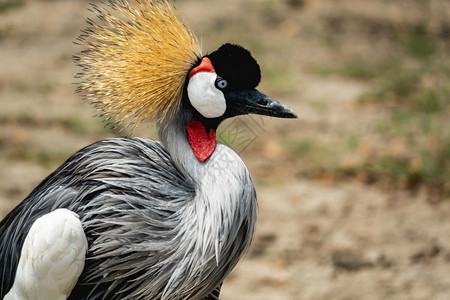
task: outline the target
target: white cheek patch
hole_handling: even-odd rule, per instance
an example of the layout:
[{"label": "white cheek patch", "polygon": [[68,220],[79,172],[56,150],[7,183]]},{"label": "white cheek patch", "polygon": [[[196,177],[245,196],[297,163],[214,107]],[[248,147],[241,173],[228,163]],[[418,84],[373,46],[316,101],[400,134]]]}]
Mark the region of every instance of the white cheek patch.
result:
[{"label": "white cheek patch", "polygon": [[199,72],[190,78],[187,88],[188,97],[193,107],[202,115],[207,118],[214,118],[222,116],[226,110],[226,101],[223,93],[215,87],[215,82],[217,78],[217,74],[209,72]]}]

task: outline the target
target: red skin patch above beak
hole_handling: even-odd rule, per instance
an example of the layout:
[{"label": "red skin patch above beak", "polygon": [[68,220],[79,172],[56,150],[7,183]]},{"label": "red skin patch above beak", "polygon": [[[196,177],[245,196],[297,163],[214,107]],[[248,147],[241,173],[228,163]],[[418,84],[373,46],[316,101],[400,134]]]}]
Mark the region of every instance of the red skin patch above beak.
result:
[{"label": "red skin patch above beak", "polygon": [[210,128],[209,132],[206,132],[206,129],[203,124],[199,121],[194,120],[190,120],[187,125],[186,129],[189,143],[195,155],[200,162],[204,162],[211,156],[215,149],[216,145],[216,134],[214,130]]},{"label": "red skin patch above beak", "polygon": [[215,73],[215,70],[209,58],[205,57],[204,57],[199,65],[193,69],[191,71],[189,74],[189,78],[193,77],[196,74],[202,72],[206,72]]}]

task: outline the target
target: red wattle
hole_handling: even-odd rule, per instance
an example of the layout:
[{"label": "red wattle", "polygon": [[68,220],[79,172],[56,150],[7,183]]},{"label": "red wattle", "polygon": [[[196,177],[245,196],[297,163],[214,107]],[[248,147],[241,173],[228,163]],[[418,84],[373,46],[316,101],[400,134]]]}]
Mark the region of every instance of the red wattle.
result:
[{"label": "red wattle", "polygon": [[189,143],[192,149],[194,154],[200,162],[203,162],[211,156],[215,149],[216,145],[216,135],[214,130],[212,129],[208,132],[206,132],[206,128],[204,126],[200,121],[194,120],[190,120],[187,125],[186,129]]}]

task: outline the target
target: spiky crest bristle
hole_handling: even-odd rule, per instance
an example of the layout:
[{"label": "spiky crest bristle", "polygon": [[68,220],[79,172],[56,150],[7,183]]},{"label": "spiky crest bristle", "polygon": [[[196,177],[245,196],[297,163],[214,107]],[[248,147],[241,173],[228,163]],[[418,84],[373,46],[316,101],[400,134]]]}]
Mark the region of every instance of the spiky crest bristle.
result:
[{"label": "spiky crest bristle", "polygon": [[92,4],[92,11],[97,15],[95,20],[87,19],[88,26],[77,40],[85,48],[73,59],[83,70],[76,76],[82,79],[78,89],[88,101],[92,103],[109,119],[120,124],[135,127],[147,119],[161,120],[172,115],[179,107],[187,74],[201,56],[201,50],[195,35],[175,14],[175,8],[166,0],[109,0],[108,5],[99,6]]}]

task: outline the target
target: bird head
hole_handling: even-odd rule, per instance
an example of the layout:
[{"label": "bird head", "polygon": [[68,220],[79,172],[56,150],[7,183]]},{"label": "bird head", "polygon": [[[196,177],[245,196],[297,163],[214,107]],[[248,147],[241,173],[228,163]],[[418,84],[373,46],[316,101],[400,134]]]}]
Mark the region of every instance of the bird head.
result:
[{"label": "bird head", "polygon": [[114,122],[136,126],[146,119],[155,119],[158,124],[168,124],[183,110],[187,110],[192,117],[186,125],[188,140],[197,158],[203,163],[213,152],[215,147],[215,130],[224,119],[240,115],[252,113],[283,118],[296,118],[296,114],[287,107],[265,95],[256,89],[261,79],[260,67],[249,51],[240,46],[232,44],[225,44],[207,55],[203,55],[194,34],[190,30],[175,14],[175,8],[166,0],[112,0],[107,7],[92,6],[92,11],[97,15],[97,20],[88,19],[88,26],[77,41],[86,48],[73,59],[83,69],[77,76],[82,79],[78,89],[86,99],[95,104],[106,117]]},{"label": "bird head", "polygon": [[189,78],[187,84],[187,96],[190,103],[195,110],[205,122],[210,123],[213,121],[219,122],[227,118],[250,113],[283,118],[296,118],[296,114],[291,110],[279,102],[272,99],[256,89],[261,79],[261,73],[260,68],[257,62],[251,55],[249,51],[240,46],[227,43],[223,45],[217,50],[203,57],[200,63],[189,72]]},{"label": "bird head", "polygon": [[285,118],[297,118],[296,114],[278,101],[272,99],[256,89],[261,79],[261,72],[258,63],[251,55],[249,51],[240,46],[226,43],[217,50],[205,56],[201,60],[189,73],[187,84],[187,95],[184,99],[187,109],[192,109],[194,117],[187,125],[188,140],[194,153],[202,163],[213,153],[215,146],[215,130],[224,119],[245,114],[257,114]]}]

